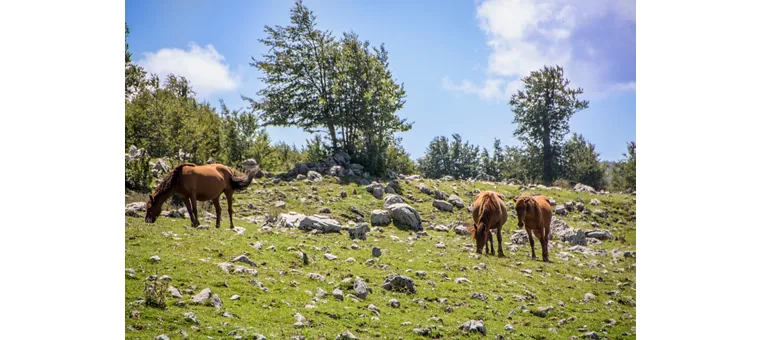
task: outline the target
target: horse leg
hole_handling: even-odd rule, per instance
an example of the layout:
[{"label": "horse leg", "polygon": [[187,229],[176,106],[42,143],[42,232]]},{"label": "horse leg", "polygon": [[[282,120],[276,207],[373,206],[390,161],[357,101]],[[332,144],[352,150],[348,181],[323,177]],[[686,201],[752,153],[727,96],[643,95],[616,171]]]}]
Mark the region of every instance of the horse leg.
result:
[{"label": "horse leg", "polygon": [[488,237],[490,244],[490,255],[495,255],[495,251],[493,243],[493,236],[490,230],[488,232]]},{"label": "horse leg", "polygon": [[230,224],[230,229],[234,229],[233,218],[233,203],[232,190],[230,190],[226,192],[225,193],[227,200],[228,205],[228,209]]},{"label": "horse leg", "polygon": [[219,197],[217,197],[213,199],[213,203],[215,207],[216,219],[216,228],[219,228],[220,226],[221,218],[221,214],[222,212],[219,200]]},{"label": "horse leg", "polygon": [[497,235],[497,239],[499,247],[498,248],[498,256],[501,257],[505,257],[502,247],[502,240],[501,227],[500,227],[496,229]]},{"label": "horse leg", "polygon": [[194,225],[197,219],[195,215],[193,214],[192,210],[192,206],[189,198],[185,197],[182,198],[183,202],[184,203],[191,220],[191,224]]},{"label": "horse leg", "polygon": [[546,229],[543,237],[542,244],[542,260],[545,262],[552,262],[549,260],[548,251],[548,242],[549,240],[548,229]]},{"label": "horse leg", "polygon": [[534,261],[536,258],[534,247],[534,241],[532,235],[531,236],[532,230],[528,229],[526,231],[528,235],[529,241],[531,248],[531,257]]},{"label": "horse leg", "polygon": [[193,227],[198,227],[200,224],[197,211],[197,202],[196,193],[192,191],[190,199],[192,207],[192,213],[195,218],[195,222],[193,223]]}]

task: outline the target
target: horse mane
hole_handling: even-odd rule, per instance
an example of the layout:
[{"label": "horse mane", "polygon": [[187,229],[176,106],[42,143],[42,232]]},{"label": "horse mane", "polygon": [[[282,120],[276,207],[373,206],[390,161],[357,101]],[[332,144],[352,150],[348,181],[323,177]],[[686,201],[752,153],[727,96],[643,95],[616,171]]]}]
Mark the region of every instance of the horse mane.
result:
[{"label": "horse mane", "polygon": [[486,209],[489,211],[494,211],[496,210],[501,211],[502,207],[499,203],[500,198],[494,193],[490,192],[485,192],[476,198],[474,205],[480,204],[478,216],[473,227],[473,239],[475,236],[475,232],[479,230],[479,226],[486,211]]},{"label": "horse mane", "polygon": [[533,196],[529,196],[523,195],[525,196],[519,196],[516,201],[516,206],[521,203],[526,206],[528,212],[536,209],[537,207],[537,202]]},{"label": "horse mane", "polygon": [[181,173],[183,167],[195,167],[196,165],[192,163],[183,163],[173,168],[170,172],[159,185],[154,193],[153,197],[158,197],[162,195],[175,185],[176,185],[180,177]]}]

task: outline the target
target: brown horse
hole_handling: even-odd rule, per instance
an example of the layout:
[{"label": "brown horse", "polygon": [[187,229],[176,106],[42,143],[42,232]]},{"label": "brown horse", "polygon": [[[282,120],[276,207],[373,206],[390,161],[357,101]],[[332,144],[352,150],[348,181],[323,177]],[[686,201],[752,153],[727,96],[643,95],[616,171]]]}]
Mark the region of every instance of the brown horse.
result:
[{"label": "brown horse", "polygon": [[193,227],[200,225],[197,213],[197,201],[205,201],[212,200],[216,211],[216,228],[220,228],[221,214],[221,208],[219,200],[222,193],[226,196],[230,221],[230,228],[234,228],[232,215],[233,211],[233,199],[232,194],[234,190],[240,190],[246,188],[252,181],[253,177],[258,177],[261,173],[260,169],[255,168],[248,172],[246,177],[236,175],[231,168],[221,164],[196,165],[191,163],[186,163],[175,166],[157,188],[155,193],[150,196],[146,206],[145,222],[153,224],[160,214],[163,203],[174,194],[181,197],[190,216]]},{"label": "brown horse", "polygon": [[524,226],[528,236],[531,248],[532,255],[532,259],[536,259],[532,234],[538,238],[542,248],[542,260],[545,262],[550,262],[548,255],[548,243],[550,235],[550,224],[552,216],[552,211],[551,206],[547,198],[541,194],[534,196],[522,196],[514,198],[516,212],[518,219],[518,227],[522,228]]},{"label": "brown horse", "polygon": [[479,255],[485,245],[487,254],[489,252],[487,243],[490,242],[490,254],[494,255],[493,237],[490,230],[495,228],[497,232],[498,248],[498,256],[503,257],[501,229],[507,220],[507,206],[501,198],[501,194],[488,190],[480,192],[472,206],[472,216],[475,223],[467,228],[472,232],[472,237],[476,240],[477,252]]}]

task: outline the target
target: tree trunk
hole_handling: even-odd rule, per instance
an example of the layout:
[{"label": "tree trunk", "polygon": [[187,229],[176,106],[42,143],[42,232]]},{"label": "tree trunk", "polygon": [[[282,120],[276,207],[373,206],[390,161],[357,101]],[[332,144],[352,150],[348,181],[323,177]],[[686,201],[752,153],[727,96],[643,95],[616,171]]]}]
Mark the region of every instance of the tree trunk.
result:
[{"label": "tree trunk", "polygon": [[543,181],[545,186],[550,186],[554,176],[552,165],[551,138],[548,129],[544,130],[543,143]]},{"label": "tree trunk", "polygon": [[330,123],[328,124],[328,128],[330,135],[333,152],[336,153],[338,150],[338,141],[334,124]]}]

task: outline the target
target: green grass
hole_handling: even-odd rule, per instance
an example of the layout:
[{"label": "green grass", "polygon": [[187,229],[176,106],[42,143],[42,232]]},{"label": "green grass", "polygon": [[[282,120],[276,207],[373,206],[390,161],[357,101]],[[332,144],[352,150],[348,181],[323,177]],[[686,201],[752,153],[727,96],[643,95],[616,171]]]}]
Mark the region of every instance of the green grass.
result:
[{"label": "green grass", "polygon": [[[575,228],[592,230],[591,221],[610,231],[619,239],[588,247],[608,250],[609,256],[592,256],[568,251],[569,245],[550,242],[551,264],[530,260],[530,246],[521,244],[516,252],[509,252],[509,238],[518,223],[512,212],[503,230],[506,258],[475,255],[472,238],[431,230],[424,236],[392,226],[383,227],[384,232],[370,232],[367,240],[350,240],[346,233],[315,235],[297,230],[275,228],[266,232],[259,231],[262,225],[249,223],[248,218],[293,211],[310,215],[325,207],[330,207],[332,217],[347,226],[351,205],[364,212],[367,223],[372,209],[382,209],[383,202],[355,184],[340,185],[335,179],[325,177],[323,183],[285,182],[275,185],[264,179],[235,195],[235,225],[247,229],[242,235],[228,230],[226,201],[222,202],[223,212],[222,229],[213,229],[214,221],[206,220],[211,229],[191,229],[189,219],[159,218],[155,224],[146,224],[139,218],[127,217],[125,267],[135,269],[136,278],[126,278],[125,322],[127,339],[152,339],[161,334],[180,339],[180,330],[187,332],[190,338],[230,338],[235,334],[247,339],[258,333],[269,339],[286,339],[301,334],[307,339],[332,339],[347,329],[360,338],[420,338],[411,329],[435,326],[433,333],[438,338],[484,337],[476,334],[467,335],[457,327],[470,319],[484,319],[488,339],[500,334],[507,338],[570,338],[592,330],[609,339],[635,338],[635,306],[624,297],[636,298],[636,277],[635,258],[612,258],[611,250],[635,251],[635,203],[630,195],[601,196],[553,190],[528,190],[523,193],[541,193],[554,198],[559,204],[582,197],[587,208],[605,210],[609,215],[606,219],[574,212],[562,218]],[[424,227],[460,221],[471,222],[470,215],[465,208],[446,213],[432,207],[433,198],[422,193],[416,187],[419,181],[402,182],[403,198],[420,212]],[[166,295],[167,308],[159,309],[134,302],[145,298],[144,285],[146,277],[156,274],[172,276],[171,284],[182,292],[186,307],[174,306],[176,299]],[[444,182],[424,180],[425,185],[451,194],[456,192],[469,205],[475,197],[466,194],[474,189],[499,191],[510,197],[521,193],[516,186],[458,181]],[[257,276],[224,273],[216,264],[246,253],[259,265]],[[343,278],[361,276],[373,290],[365,300],[338,300],[332,297],[332,290],[339,286],[346,295],[354,293],[349,284],[340,283]],[[390,292],[381,288],[384,278],[393,272],[413,278],[417,289],[416,294]],[[191,296],[200,292],[205,287],[222,297],[222,309],[188,304]],[[547,305],[555,308],[543,317],[519,310],[524,304],[530,312]],[[304,315],[310,322],[303,328],[294,328],[295,312]],[[383,250],[373,265],[365,263],[375,245]],[[310,258],[308,266],[289,247],[306,252]],[[193,311],[200,323],[195,325],[185,320],[184,314]],[[307,273],[319,273],[327,278],[322,283],[308,278]],[[276,209],[271,206],[275,200],[286,200],[286,209]],[[318,302],[313,302],[318,287],[328,294]],[[269,291],[265,292],[249,282],[254,279],[263,283]],[[379,321],[368,308],[371,303],[380,309]],[[392,308],[388,302],[392,297],[400,300],[401,308]],[[339,257],[334,261],[325,260],[326,249]],[[487,295],[487,301],[472,299],[473,292]],[[455,284],[454,278],[468,278],[472,284]],[[598,198],[602,204],[596,208],[588,204],[591,198]],[[596,299],[583,303],[585,293],[596,294]],[[567,262],[559,258],[560,251],[572,255]],[[428,272],[424,279],[414,275],[419,269]],[[407,198],[408,193],[423,201],[416,204]],[[156,254],[162,259],[155,264],[148,258]],[[226,311],[238,316],[233,319],[221,315]],[[249,244],[261,242],[263,246],[260,251]],[[486,270],[472,269],[480,263],[486,264]],[[340,199],[341,188],[349,194],[346,199]],[[511,324],[515,331],[505,331],[504,324]],[[235,294],[242,296],[237,302],[229,299]],[[310,194],[321,199],[323,203],[306,197]],[[447,246],[443,249],[434,247],[439,241]],[[192,294],[184,293],[192,286],[197,287]],[[514,295],[529,297],[519,302]],[[575,319],[560,325],[560,320],[571,318]],[[614,325],[605,326],[610,318],[615,320]],[[213,206],[204,205],[205,210],[213,212]],[[139,317],[132,317],[132,311],[139,311]],[[345,263],[352,256],[357,262]],[[618,290],[619,296],[607,295]],[[353,243],[361,249],[350,249]]]}]

